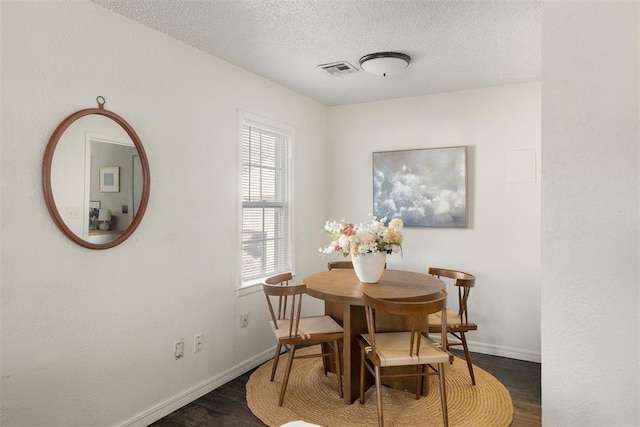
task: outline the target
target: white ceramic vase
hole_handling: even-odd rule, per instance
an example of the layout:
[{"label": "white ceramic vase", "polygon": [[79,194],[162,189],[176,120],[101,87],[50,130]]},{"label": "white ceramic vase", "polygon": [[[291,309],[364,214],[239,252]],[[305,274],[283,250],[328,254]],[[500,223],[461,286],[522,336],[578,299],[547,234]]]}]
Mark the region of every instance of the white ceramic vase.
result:
[{"label": "white ceramic vase", "polygon": [[387,253],[385,252],[378,252],[376,253],[370,253],[352,256],[352,261],[356,275],[361,283],[378,283],[379,280],[384,270]]}]

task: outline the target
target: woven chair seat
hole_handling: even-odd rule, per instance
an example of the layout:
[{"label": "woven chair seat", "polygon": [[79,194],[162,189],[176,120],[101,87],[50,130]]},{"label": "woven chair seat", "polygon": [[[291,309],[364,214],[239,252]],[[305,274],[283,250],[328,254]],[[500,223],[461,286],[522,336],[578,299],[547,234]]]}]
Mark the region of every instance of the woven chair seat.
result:
[{"label": "woven chair seat", "polygon": [[[312,339],[314,335],[338,333],[343,333],[343,328],[334,320],[329,316],[314,316],[310,317],[305,317],[300,319],[297,336],[303,340]],[[270,325],[277,339],[285,338],[289,338],[290,323],[290,319],[282,319],[277,321],[278,327],[276,329],[274,322],[270,320]]]},{"label": "woven chair seat", "polygon": [[[377,354],[380,359],[380,366],[384,367],[442,363],[446,363],[449,359],[449,355],[443,352],[440,346],[423,336],[420,345],[420,353],[417,355],[410,355],[407,344],[410,340],[411,332],[390,332],[388,333],[376,333],[376,346]],[[370,343],[368,334],[361,335],[366,341]],[[364,350],[368,352],[373,350],[369,347]]]}]

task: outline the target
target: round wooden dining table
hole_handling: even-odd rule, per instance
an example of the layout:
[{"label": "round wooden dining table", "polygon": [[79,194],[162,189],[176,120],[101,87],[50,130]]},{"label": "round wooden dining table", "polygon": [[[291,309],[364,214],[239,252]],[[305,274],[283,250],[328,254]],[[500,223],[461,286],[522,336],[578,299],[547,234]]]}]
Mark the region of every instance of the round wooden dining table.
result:
[{"label": "round wooden dining table", "polygon": [[[397,270],[385,270],[379,282],[374,284],[366,284],[360,282],[352,269],[335,270],[310,274],[303,279],[309,295],[325,301],[325,314],[330,315],[344,328],[343,359],[344,363],[343,372],[344,402],[350,404],[359,398],[360,388],[360,353],[356,338],[360,334],[367,333],[366,319],[362,297],[363,291],[375,298],[410,301],[424,299],[436,294],[445,289],[445,283],[437,277],[421,273]],[[386,322],[387,330],[397,330],[401,326],[397,318],[390,317],[386,318],[381,317],[378,322]],[[407,388],[402,384],[390,384],[403,388]],[[371,385],[371,378],[366,383]]]}]

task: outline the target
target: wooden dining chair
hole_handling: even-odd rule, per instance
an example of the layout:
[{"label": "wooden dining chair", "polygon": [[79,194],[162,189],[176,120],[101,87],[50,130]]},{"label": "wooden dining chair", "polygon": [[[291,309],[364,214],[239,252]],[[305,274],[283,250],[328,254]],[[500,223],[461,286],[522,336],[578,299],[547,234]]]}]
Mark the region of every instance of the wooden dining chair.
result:
[{"label": "wooden dining chair", "polygon": [[[475,385],[476,383],[466,337],[466,333],[470,331],[477,330],[477,324],[468,321],[468,299],[471,288],[475,286],[475,276],[471,274],[460,271],[448,269],[431,267],[428,274],[441,278],[443,277],[453,279],[454,283],[458,290],[458,309],[447,308],[447,332],[458,340],[454,342],[447,340],[447,350],[454,346],[462,346],[470,375],[472,384]],[[437,332],[439,325],[439,315],[433,318],[434,323],[430,324],[430,332]]]},{"label": "wooden dining chair", "polygon": [[[354,269],[354,267],[352,261],[335,261],[331,262],[328,262],[328,270],[330,271],[334,269]],[[384,268],[386,269],[386,264],[385,262]]]},{"label": "wooden dining chair", "polygon": [[[279,406],[282,406],[294,358],[324,357],[324,367],[326,367],[330,356],[334,357],[339,396],[343,396],[339,341],[343,339],[343,328],[328,315],[302,317],[302,298],[306,291],[306,284],[291,285],[292,277],[291,273],[284,273],[266,279],[263,288],[271,318],[270,325],[277,341],[270,381],[274,380],[282,346],[290,353],[284,376],[279,397]],[[306,355],[296,356],[295,352],[297,346],[306,345],[323,344],[320,352]],[[325,376],[327,372],[325,368]]]},{"label": "wooden dining chair", "polygon": [[[377,299],[363,293],[368,334],[363,334],[358,337],[361,353],[360,386],[360,404],[364,403],[365,367],[375,378],[377,401],[378,425],[384,426],[382,394],[382,379],[392,377],[416,377],[416,400],[421,397],[423,384],[429,375],[438,375],[443,419],[444,425],[448,427],[448,416],[444,365],[449,362],[451,356],[446,349],[446,309],[446,292],[441,290],[435,298],[422,301],[401,301]],[[410,331],[402,332],[379,332],[377,328],[376,316],[382,313],[404,316],[408,322]],[[440,318],[441,324],[440,331],[443,342],[437,342],[429,338],[429,323],[428,318],[438,312],[445,313]],[[385,373],[385,367],[414,366],[416,371],[404,373]]]},{"label": "wooden dining chair", "polygon": [[353,269],[353,263],[350,261],[335,261],[331,262],[328,262],[328,269],[329,271],[335,269]]}]

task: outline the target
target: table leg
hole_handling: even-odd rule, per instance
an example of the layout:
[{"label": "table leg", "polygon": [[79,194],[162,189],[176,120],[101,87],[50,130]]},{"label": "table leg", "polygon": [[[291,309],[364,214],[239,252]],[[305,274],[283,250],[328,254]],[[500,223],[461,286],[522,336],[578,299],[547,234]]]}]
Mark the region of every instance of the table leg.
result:
[{"label": "table leg", "polygon": [[[359,398],[360,390],[360,350],[356,339],[359,334],[366,333],[366,323],[364,311],[364,307],[325,302],[325,313],[333,317],[344,328],[343,351],[343,378],[344,400],[345,404],[351,404]],[[374,383],[368,374],[365,383],[365,387],[369,387]]]},{"label": "table leg", "polygon": [[[350,404],[359,399],[360,391],[360,367],[361,361],[360,348],[357,341],[357,336],[366,332],[366,322],[362,322],[365,318],[364,311],[364,307],[348,305],[344,307],[344,322],[343,327],[345,331],[344,344],[344,363],[345,377],[348,378],[349,386],[345,391],[345,403]],[[371,386],[372,382],[365,380],[365,387]]]}]

